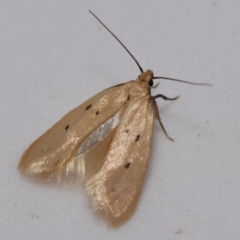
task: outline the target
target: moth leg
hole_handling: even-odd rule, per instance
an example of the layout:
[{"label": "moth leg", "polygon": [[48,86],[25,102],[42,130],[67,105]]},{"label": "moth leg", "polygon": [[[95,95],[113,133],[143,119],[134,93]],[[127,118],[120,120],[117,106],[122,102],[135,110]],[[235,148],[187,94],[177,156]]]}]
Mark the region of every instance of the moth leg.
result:
[{"label": "moth leg", "polygon": [[170,137],[164,127],[164,126],[161,121],[160,117],[158,115],[158,118],[157,118],[163,131],[165,135],[169,140],[174,141],[174,139]]},{"label": "moth leg", "polygon": [[155,117],[158,121],[165,135],[169,140],[173,141],[175,140],[171,138],[168,134],[165,128],[164,127],[163,123],[161,121],[160,115],[158,109],[157,103],[156,103],[155,99],[160,97],[164,99],[165,100],[175,100],[180,96],[178,96],[174,98],[169,98],[161,94],[159,94],[153,97],[152,98],[153,102],[153,106],[155,115]]},{"label": "moth leg", "polygon": [[155,95],[157,96],[153,96],[153,99],[160,98],[161,98],[165,100],[172,100],[170,101],[178,99],[180,96],[179,94],[177,97],[173,98],[169,98],[164,95],[160,94]]}]

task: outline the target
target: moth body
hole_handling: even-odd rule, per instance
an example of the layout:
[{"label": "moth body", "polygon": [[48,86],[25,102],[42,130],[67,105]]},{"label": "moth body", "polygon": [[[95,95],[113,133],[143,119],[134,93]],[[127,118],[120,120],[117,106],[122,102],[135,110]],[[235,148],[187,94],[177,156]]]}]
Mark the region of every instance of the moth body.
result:
[{"label": "moth body", "polygon": [[103,210],[111,224],[118,225],[126,220],[131,214],[135,207],[138,198],[148,162],[152,138],[153,122],[157,113],[155,109],[156,102],[151,95],[150,87],[149,83],[152,81],[153,73],[151,70],[147,70],[135,80],[109,88],[92,97],[81,105],[68,113],[64,117],[45,133],[36,140],[25,152],[22,157],[18,167],[21,172],[28,174],[41,174],[48,178],[55,177],[60,180],[63,174],[75,173],[80,174],[85,181],[87,191],[92,198],[95,208]]}]

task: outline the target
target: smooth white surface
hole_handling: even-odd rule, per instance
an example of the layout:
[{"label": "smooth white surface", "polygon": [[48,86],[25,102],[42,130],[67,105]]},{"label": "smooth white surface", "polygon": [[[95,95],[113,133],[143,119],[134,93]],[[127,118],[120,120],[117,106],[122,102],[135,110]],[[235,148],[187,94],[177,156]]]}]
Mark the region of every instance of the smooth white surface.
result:
[{"label": "smooth white surface", "polygon": [[[1,126],[0,130],[1,142],[0,193],[0,239],[147,239],[166,239],[213,240],[240,239],[240,113],[239,103],[240,83],[240,1],[208,0],[195,1],[187,0],[142,1],[136,0],[114,1],[80,1],[46,0],[38,1],[0,1],[0,96]],[[174,143],[168,141],[156,123],[151,160],[144,188],[136,212],[125,225],[117,229],[110,229],[94,212],[82,188],[76,184],[50,184],[44,181],[40,184],[19,174],[16,167],[21,155],[28,145],[49,128],[67,112],[91,96],[108,87],[137,78],[139,71],[136,65],[123,49],[89,13],[89,8],[123,41],[145,69],[151,68],[158,75],[214,84],[214,88],[200,87],[164,81],[152,94],[162,93],[170,97],[180,94],[181,98],[175,102],[170,103],[158,100],[162,120],[169,134],[175,139]]]}]

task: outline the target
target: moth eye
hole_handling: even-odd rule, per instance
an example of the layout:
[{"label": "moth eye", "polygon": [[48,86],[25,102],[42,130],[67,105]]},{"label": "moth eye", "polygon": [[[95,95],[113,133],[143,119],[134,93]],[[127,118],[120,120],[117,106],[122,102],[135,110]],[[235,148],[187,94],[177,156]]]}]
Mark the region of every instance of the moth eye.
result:
[{"label": "moth eye", "polygon": [[152,78],[149,82],[149,86],[152,87],[153,86],[153,82]]}]

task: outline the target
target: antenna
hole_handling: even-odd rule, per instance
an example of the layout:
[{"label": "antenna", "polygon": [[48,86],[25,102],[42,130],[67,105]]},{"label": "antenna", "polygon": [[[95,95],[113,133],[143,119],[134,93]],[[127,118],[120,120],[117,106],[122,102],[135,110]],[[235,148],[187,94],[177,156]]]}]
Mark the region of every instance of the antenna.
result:
[{"label": "antenna", "polygon": [[[119,40],[115,34],[102,22],[93,12],[89,10],[89,11],[103,26],[112,36],[116,39],[129,54],[135,62],[139,68],[142,74],[144,72],[138,61],[136,59],[123,43]],[[184,83],[195,85],[206,86],[212,86],[211,84],[205,83],[196,83],[183,80],[171,78],[165,77],[154,77],[151,79],[159,79],[170,80],[179,82]]]},{"label": "antenna", "polygon": [[197,83],[183,80],[171,78],[165,77],[154,77],[151,79],[161,79],[174,81],[178,82],[185,83],[193,85],[208,86],[210,86],[211,88],[212,84],[204,83]]},{"label": "antenna", "polygon": [[116,36],[101,20],[92,12],[89,10],[90,13],[99,21],[112,36],[120,43],[129,54],[133,59],[135,61],[141,72],[142,73],[143,73],[143,69],[142,68],[138,62],[132,54],[127,48]]}]

